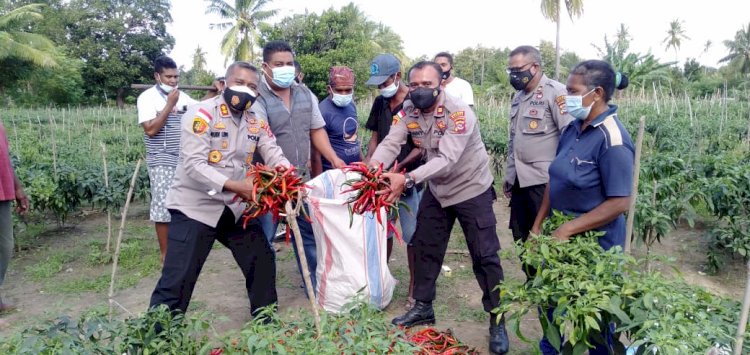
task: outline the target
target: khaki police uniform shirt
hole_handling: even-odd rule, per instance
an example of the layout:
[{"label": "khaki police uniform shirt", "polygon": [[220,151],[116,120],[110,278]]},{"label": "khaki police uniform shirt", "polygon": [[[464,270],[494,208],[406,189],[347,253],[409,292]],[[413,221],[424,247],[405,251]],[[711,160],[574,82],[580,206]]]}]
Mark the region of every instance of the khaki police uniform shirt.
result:
[{"label": "khaki police uniform shirt", "polygon": [[560,135],[564,127],[573,120],[572,116],[561,111],[556,102],[559,98],[563,100],[567,90],[564,85],[543,75],[536,89],[527,93],[521,89],[514,95],[510,113],[509,142],[505,181],[512,186],[518,177],[520,188],[547,183],[549,179],[548,168],[555,156]]},{"label": "khaki police uniform shirt", "polygon": [[432,113],[422,113],[408,100],[404,102],[403,110],[394,116],[390,132],[378,146],[371,159],[388,166],[395,159],[410,133],[416,146],[425,149],[426,163],[411,172],[416,183],[429,181],[429,189],[444,208],[470,199],[486,192],[494,181],[489,168],[489,158],[480,134],[478,120],[471,108],[464,102],[441,92],[438,98],[438,107]]},{"label": "khaki police uniform shirt", "polygon": [[269,166],[283,165],[287,167],[291,165],[284,156],[266,122],[256,118],[252,112],[244,112],[241,118],[234,118],[222,96],[218,96],[189,107],[181,121],[181,152],[173,184],[167,195],[166,206],[171,209],[177,209],[190,218],[215,228],[225,208],[229,206],[238,220],[246,206],[240,199],[233,201],[235,193],[222,190],[227,179],[240,180],[245,178],[247,169],[253,162],[253,154],[257,150]]}]

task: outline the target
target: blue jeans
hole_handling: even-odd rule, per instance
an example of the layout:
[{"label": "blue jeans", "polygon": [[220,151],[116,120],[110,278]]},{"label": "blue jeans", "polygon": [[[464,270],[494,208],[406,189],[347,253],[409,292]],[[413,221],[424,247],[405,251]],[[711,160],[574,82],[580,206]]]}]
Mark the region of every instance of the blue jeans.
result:
[{"label": "blue jeans", "polygon": [[[311,282],[314,290],[316,287],[316,269],[317,265],[316,246],[315,239],[311,223],[306,220],[304,216],[301,215],[297,217],[297,221],[302,239],[304,250],[308,265],[308,269],[311,276]],[[278,224],[273,223],[273,220],[271,214],[266,214],[258,217],[263,231],[270,244],[272,242],[275,236]],[[302,269],[296,244],[293,239],[291,242],[296,258],[298,269],[302,275]],[[305,204],[304,208],[310,213]],[[291,228],[289,225],[287,228]]]},{"label": "blue jeans", "polygon": [[[416,187],[406,190],[400,199],[409,207],[409,210],[402,206],[399,209],[399,215],[402,234],[401,236],[404,242],[409,245],[416,229],[418,207],[424,191],[427,187],[425,186],[422,190],[417,191]],[[391,238],[394,236],[390,233],[387,238]]]},{"label": "blue jeans", "polygon": [[[547,355],[556,355],[560,353],[549,343],[546,337],[543,337],[539,344],[542,354]],[[590,341],[596,347],[589,349],[589,355],[609,355],[608,346]],[[607,342],[610,348],[612,346],[613,340],[613,334],[615,331],[615,324],[611,323],[608,328],[602,332],[602,336]],[[554,308],[549,308],[547,311],[547,317],[549,324],[553,323],[553,316]],[[564,344],[565,340],[561,338],[561,343]]]}]

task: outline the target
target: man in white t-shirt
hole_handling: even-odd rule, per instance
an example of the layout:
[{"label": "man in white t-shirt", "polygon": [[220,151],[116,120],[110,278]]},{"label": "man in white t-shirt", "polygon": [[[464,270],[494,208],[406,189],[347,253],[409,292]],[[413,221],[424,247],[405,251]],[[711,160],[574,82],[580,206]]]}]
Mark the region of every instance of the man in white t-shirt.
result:
[{"label": "man in white t-shirt", "polygon": [[[180,140],[180,119],[188,106],[198,102],[194,99],[177,89],[179,74],[176,63],[170,57],[160,56],[154,62],[154,76],[156,84],[139,95],[137,100],[138,122],[144,130],[144,140],[151,190],[150,219],[154,222],[160,248],[162,263],[166,252],[167,244],[168,226],[170,215],[165,205],[165,197],[172,183],[179,154]],[[214,97],[218,90],[207,93],[206,98]]]},{"label": "man in white t-shirt", "polygon": [[447,52],[441,52],[435,55],[434,62],[438,63],[443,71],[442,76],[442,84],[444,92],[449,95],[460,99],[473,108],[474,106],[474,101],[473,90],[470,83],[453,75],[452,71],[453,67],[453,56]]}]

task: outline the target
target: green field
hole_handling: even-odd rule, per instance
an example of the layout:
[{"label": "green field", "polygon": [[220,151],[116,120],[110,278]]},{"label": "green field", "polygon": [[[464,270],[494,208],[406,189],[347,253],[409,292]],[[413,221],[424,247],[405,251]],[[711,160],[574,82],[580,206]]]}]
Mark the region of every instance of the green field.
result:
[{"label": "green field", "polygon": [[[45,285],[45,292],[73,295],[104,292],[108,286],[112,253],[105,250],[104,239],[88,236],[75,247],[59,249],[49,245],[49,236],[77,226],[90,215],[110,211],[117,226],[136,161],[143,156],[142,130],[137,126],[134,108],[100,108],[35,109],[5,109],[0,115],[7,132],[13,163],[31,201],[32,213],[14,220],[18,257],[28,262],[20,272],[29,280]],[[663,94],[656,100],[635,95],[614,99],[620,106],[619,115],[635,140],[639,117],[644,116],[646,120],[634,236],[635,255],[642,261],[666,238],[674,238],[676,229],[694,231],[705,248],[704,272],[723,275],[727,268],[750,256],[750,104],[740,97],[725,99],[719,96],[688,101]],[[166,349],[192,351],[207,350],[208,344],[230,348],[234,339],[267,341],[269,353],[279,334],[257,325],[247,325],[243,330],[217,334],[211,332],[206,319],[194,320],[176,333],[199,335],[181,343],[154,336],[149,338],[143,334],[164,314],[146,318],[130,318],[125,322],[107,323],[93,315],[102,313],[101,306],[93,306],[82,324],[59,327],[56,333],[39,333],[42,327],[48,331],[53,324],[41,319],[27,321],[38,328],[12,331],[0,349],[15,352],[43,347],[87,352],[86,347],[122,351],[122,342],[142,342],[146,348],[156,351]],[[131,289],[142,279],[159,273],[158,258],[150,225],[141,217],[139,222],[128,221],[120,272],[124,275],[116,285],[118,290]],[[500,182],[507,150],[508,100],[486,100],[476,104],[482,135],[492,159],[496,182]],[[442,304],[439,299],[435,304],[438,313],[455,321],[484,324],[483,315],[474,308],[461,306],[462,302]],[[350,316],[352,321],[363,324],[361,331],[374,337],[390,335],[384,316],[367,313]],[[457,270],[452,278],[441,278],[441,285],[457,291],[474,280],[469,268]],[[726,334],[734,318],[707,320],[716,325],[714,339],[729,347],[733,334]],[[137,206],[142,206],[148,199],[148,175],[143,165],[138,176],[134,197]],[[704,304],[721,304],[739,312],[739,305],[709,291],[701,294]],[[90,324],[98,324],[117,336],[80,339]],[[661,338],[643,342],[647,346],[685,335],[676,329],[664,328]],[[77,277],[61,277],[71,265],[99,269]],[[309,314],[305,313],[300,320],[281,319],[282,327],[311,326]],[[290,337],[286,351],[314,346],[297,337]],[[369,111],[369,102],[361,102],[358,108],[362,127]],[[363,345],[360,350],[383,345],[359,338],[347,340]],[[689,350],[698,352],[701,342],[683,339]],[[281,274],[278,283],[293,290],[297,286]],[[664,284],[658,279],[649,279],[655,291],[664,292]],[[652,265],[640,264],[646,274],[663,263],[651,260]],[[331,320],[332,330],[350,324],[347,320]],[[93,226],[98,235],[106,235],[106,224]],[[394,267],[394,273],[401,279],[407,276],[402,267]],[[338,339],[318,349],[324,351],[336,348]],[[665,317],[666,310],[654,310],[654,317]],[[632,341],[639,341],[637,329],[631,329]],[[365,144],[370,136],[363,131],[360,136]],[[696,323],[680,318],[687,328]],[[396,297],[404,297],[403,288],[398,288]],[[104,159],[106,159],[108,182],[105,182]],[[376,317],[374,322],[365,322],[362,317]],[[515,255],[505,255],[503,261],[515,259]],[[453,242],[451,248],[466,248]],[[450,262],[466,262],[457,257]],[[14,287],[10,279],[5,288]],[[505,228],[499,220],[498,231]],[[695,270],[681,270],[687,275]],[[521,280],[513,276],[510,283]],[[530,330],[533,337],[539,330]]]}]

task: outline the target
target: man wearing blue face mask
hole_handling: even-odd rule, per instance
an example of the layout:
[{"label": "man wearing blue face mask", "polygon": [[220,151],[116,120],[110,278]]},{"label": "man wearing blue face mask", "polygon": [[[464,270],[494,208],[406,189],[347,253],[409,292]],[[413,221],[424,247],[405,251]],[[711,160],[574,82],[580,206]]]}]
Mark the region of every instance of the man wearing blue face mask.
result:
[{"label": "man wearing blue face mask", "polygon": [[[151,191],[150,220],[154,222],[160,248],[162,263],[166,254],[168,230],[170,215],[165,205],[165,198],[173,179],[178,160],[180,140],[180,119],[188,106],[198,102],[177,88],[179,73],[176,63],[170,57],[160,56],[154,62],[154,77],[156,84],[139,95],[137,100],[138,122],[144,130],[144,139]],[[209,92],[204,99],[215,96],[219,89]],[[214,87],[219,82],[214,81]]]},{"label": "man wearing blue face mask", "polygon": [[[348,164],[362,160],[360,144],[357,133],[359,128],[356,107],[353,101],[353,93],[355,82],[355,74],[351,68],[344,66],[335,66],[330,68],[329,75],[328,96],[320,103],[319,107],[326,124],[325,128],[332,146],[338,157]],[[324,171],[334,168],[330,162],[322,157],[317,151],[313,150],[312,157],[312,173],[315,177]]]},{"label": "man wearing blue face mask", "polygon": [[[267,121],[286,157],[300,172],[305,180],[310,179],[310,156],[311,147],[315,149],[336,168],[341,168],[346,164],[337,156],[330,143],[325,129],[325,123],[318,106],[318,100],[308,88],[295,82],[294,54],[289,44],[283,41],[270,41],[263,47],[263,56],[262,73],[259,86],[260,96],[251,109],[257,118]],[[316,246],[311,224],[305,218],[301,217],[297,219],[302,237],[309,270],[312,277],[313,288],[316,284]],[[269,217],[261,218],[266,238],[273,239],[276,228]],[[292,243],[296,254],[296,244]],[[301,270],[298,257],[298,266]]]}]

